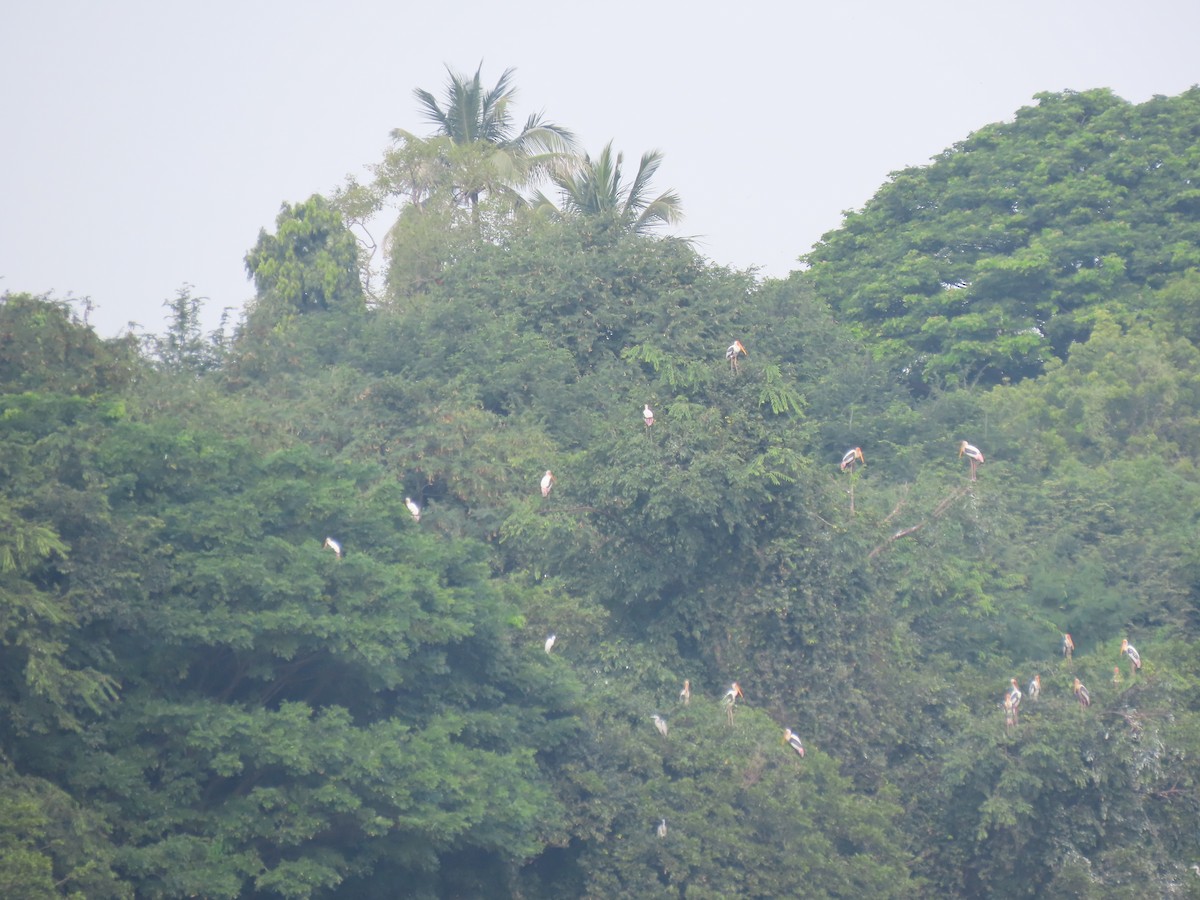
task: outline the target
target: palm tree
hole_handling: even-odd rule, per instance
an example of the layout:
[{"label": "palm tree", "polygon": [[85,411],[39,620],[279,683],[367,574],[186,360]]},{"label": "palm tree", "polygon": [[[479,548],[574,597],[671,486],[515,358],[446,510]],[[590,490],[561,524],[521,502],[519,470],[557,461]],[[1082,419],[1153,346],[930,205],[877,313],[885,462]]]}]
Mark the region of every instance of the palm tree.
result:
[{"label": "palm tree", "polygon": [[[447,138],[464,152],[464,184],[460,185],[461,198],[474,209],[485,190],[514,192],[576,150],[576,139],[570,131],[545,120],[542,113],[530,115],[519,131],[515,128],[509,107],[517,91],[511,82],[515,69],[506,69],[492,89],[485,89],[481,80],[482,63],[472,78],[468,78],[446,67],[450,77],[444,93],[444,105],[429,91],[417,87],[414,92],[427,120],[437,127],[435,138]],[[394,139],[414,140],[413,136],[399,128],[391,133]]]},{"label": "palm tree", "polygon": [[682,216],[681,199],[675,191],[668,191],[650,199],[650,182],[661,164],[662,154],[658,151],[650,151],[642,155],[636,175],[627,187],[622,182],[623,154],[618,153],[614,160],[611,140],[594,161],[586,153],[577,169],[553,171],[550,176],[561,193],[560,208],[539,192],[534,199],[535,206],[542,208],[550,207],[565,215],[609,220],[620,227],[636,233],[643,233],[656,225],[676,223]]}]

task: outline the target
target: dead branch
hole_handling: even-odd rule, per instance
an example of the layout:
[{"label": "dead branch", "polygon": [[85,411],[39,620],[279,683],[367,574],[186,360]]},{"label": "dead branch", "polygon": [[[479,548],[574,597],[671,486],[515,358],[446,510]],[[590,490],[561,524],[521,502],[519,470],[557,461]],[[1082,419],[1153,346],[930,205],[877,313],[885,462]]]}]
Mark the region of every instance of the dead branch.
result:
[{"label": "dead branch", "polygon": [[[929,518],[915,525],[897,531],[875,548],[868,555],[868,559],[872,559],[894,542],[917,532],[930,522],[935,521],[944,515],[951,505],[969,492],[971,486],[967,485],[952,492],[940,501],[931,513]],[[888,518],[889,519],[898,512],[903,500]]]}]

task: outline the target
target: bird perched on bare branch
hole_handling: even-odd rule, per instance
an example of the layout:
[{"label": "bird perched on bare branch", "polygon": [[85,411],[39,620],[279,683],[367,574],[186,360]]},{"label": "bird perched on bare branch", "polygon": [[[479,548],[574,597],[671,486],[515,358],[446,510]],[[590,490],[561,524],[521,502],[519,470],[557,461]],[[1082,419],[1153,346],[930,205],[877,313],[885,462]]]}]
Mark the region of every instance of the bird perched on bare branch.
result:
[{"label": "bird perched on bare branch", "polygon": [[854,447],[846,452],[843,457],[840,464],[840,469],[844,471],[849,468],[852,472],[856,461],[862,463],[865,467],[865,459],[860,447]]}]

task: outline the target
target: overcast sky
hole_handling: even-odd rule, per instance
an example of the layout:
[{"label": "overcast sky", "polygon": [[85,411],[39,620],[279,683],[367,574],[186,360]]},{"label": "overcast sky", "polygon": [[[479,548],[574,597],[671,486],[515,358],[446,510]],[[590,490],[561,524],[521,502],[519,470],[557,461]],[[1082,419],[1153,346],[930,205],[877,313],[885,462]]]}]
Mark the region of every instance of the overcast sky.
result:
[{"label": "overcast sky", "polygon": [[1108,87],[1132,103],[1179,93],[1200,82],[1200,4],[1192,0],[1005,0],[724,2],[650,0],[579,4],[523,1],[210,0],[206,2],[59,0],[53,3],[7,2],[0,10],[0,290],[91,299],[91,323],[108,336],[135,322],[153,333],[164,329],[163,303],[186,283],[208,300],[207,322],[253,295],[242,262],[262,226],[271,229],[280,205],[330,191],[381,158],[393,127],[429,134],[412,95],[417,86],[441,96],[447,66],[470,75],[482,61],[484,82],[491,87],[506,67],[516,68],[516,119],[538,111],[575,132],[593,157],[609,140],[632,161],[651,148],[665,154],[654,187],[679,191],[686,217],[676,232],[697,237],[699,250],[718,263],[783,277],[824,233],[838,227],[845,211],[861,208],[893,171],[920,164],[989,122],[1008,120],[1038,92]]}]

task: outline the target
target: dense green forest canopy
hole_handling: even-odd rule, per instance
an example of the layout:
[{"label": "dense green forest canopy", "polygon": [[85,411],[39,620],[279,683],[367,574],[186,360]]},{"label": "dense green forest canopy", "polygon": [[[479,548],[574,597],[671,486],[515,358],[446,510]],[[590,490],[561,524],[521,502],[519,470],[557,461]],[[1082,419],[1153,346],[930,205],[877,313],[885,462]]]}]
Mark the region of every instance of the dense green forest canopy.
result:
[{"label": "dense green forest canopy", "polygon": [[[201,332],[198,300],[185,288],[168,303],[168,331],[145,339],[100,340],[63,301],[8,293],[0,305],[0,855],[0,895],[25,898],[322,897],[1200,897],[1200,660],[1198,656],[1200,383],[1197,91],[1133,106],[1105,91],[1053,94],[887,183],[788,279],[759,281],[647,226],[677,217],[680,197],[650,183],[664,158],[649,151],[630,182],[609,145],[593,159],[541,116],[514,127],[511,72],[494,86],[453,73],[444,99],[418,91],[436,133],[396,135],[372,182],[285,205],[245,258],[257,295],[234,334]],[[382,265],[369,259],[367,220],[394,206]]]},{"label": "dense green forest canopy", "polygon": [[941,154],[931,165],[898,172],[861,211],[848,215],[842,228],[827,236],[807,257],[815,289],[877,354],[925,384],[993,384],[1040,374],[1049,358],[1064,359],[1071,345],[1088,337],[1096,308],[1134,315],[1156,305],[1154,296],[1194,277],[1200,258],[1200,87],[1176,97],[1158,97],[1136,106],[1104,90],[1037,95],[1037,105],[1019,110],[1013,121],[987,126]]}]

